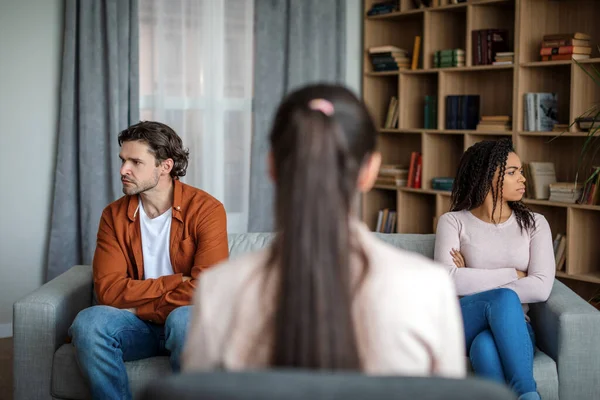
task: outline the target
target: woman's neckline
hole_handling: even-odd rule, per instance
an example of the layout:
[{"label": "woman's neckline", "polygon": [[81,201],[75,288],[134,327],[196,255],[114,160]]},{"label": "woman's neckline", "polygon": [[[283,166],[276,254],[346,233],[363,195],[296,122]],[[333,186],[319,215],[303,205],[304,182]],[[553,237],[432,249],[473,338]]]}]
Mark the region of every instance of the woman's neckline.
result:
[{"label": "woman's neckline", "polygon": [[507,225],[513,222],[514,218],[515,218],[513,209],[509,211],[511,211],[511,215],[503,222],[495,224],[495,223],[482,220],[471,212],[471,210],[465,210],[466,213],[473,219],[484,225],[489,226],[493,226],[502,227]]}]

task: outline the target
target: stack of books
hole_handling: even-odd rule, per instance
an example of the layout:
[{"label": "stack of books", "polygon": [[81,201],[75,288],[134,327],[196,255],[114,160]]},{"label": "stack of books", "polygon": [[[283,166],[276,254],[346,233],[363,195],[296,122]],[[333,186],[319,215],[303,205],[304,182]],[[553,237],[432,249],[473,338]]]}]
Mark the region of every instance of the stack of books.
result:
[{"label": "stack of books", "polygon": [[392,0],[390,1],[385,1],[374,3],[367,13],[368,16],[381,15],[391,13],[399,10],[399,0]]},{"label": "stack of books", "polygon": [[496,115],[492,116],[482,116],[480,121],[477,125],[476,130],[494,131],[510,131],[512,128],[512,121],[511,116],[507,115]]},{"label": "stack of books", "polygon": [[369,56],[374,72],[391,71],[410,68],[411,64],[411,60],[407,51],[398,47],[389,45],[390,46],[379,46],[370,48],[368,52]]},{"label": "stack of books", "polygon": [[576,123],[578,128],[583,131],[588,131],[600,128],[600,119],[596,119],[595,117],[577,117],[575,120]]},{"label": "stack of books", "polygon": [[549,201],[559,202],[566,203],[577,203],[581,197],[583,192],[583,188],[581,185],[577,185],[573,182],[557,182],[549,184],[549,190],[550,194]]},{"label": "stack of books", "polygon": [[465,65],[465,51],[462,49],[447,49],[443,50],[435,51],[433,58],[433,64],[434,68],[442,68],[457,67],[461,67]]},{"label": "stack of books", "polygon": [[569,60],[573,59],[578,60],[591,58],[592,48],[590,42],[591,37],[587,34],[579,32],[562,34],[561,33],[544,35],[540,51],[541,59],[543,61],[548,61]]},{"label": "stack of books", "polygon": [[454,182],[454,178],[448,177],[435,177],[437,178],[432,178],[432,189],[435,190],[448,191],[452,191],[453,184]]},{"label": "stack of books", "polygon": [[381,165],[378,176],[376,182],[377,185],[389,185],[394,186],[403,187],[407,185],[408,175],[409,172],[407,166],[392,164],[386,165]]},{"label": "stack of books", "polygon": [[424,114],[424,129],[437,129],[437,96],[433,95],[425,95]]},{"label": "stack of books", "polygon": [[497,52],[494,58],[493,65],[510,65],[514,64],[514,52]]}]

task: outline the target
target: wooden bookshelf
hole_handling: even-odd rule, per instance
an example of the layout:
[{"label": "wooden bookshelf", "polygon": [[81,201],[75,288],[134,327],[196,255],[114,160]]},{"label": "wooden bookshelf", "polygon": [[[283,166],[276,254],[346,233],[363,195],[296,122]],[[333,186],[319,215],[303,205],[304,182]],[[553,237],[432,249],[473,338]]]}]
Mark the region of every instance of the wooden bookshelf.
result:
[{"label": "wooden bookshelf", "polygon": [[[385,164],[409,164],[411,151],[422,153],[422,189],[388,186],[377,186],[362,198],[362,218],[371,228],[375,229],[379,210],[386,207],[398,211],[397,233],[434,233],[436,219],[449,210],[450,200],[449,193],[431,189],[431,178],[441,176],[454,176],[462,153],[477,141],[510,136],[523,162],[552,160],[555,164],[558,181],[575,180],[577,159],[587,133],[579,131],[575,124],[562,136],[551,141],[557,132],[524,132],[524,94],[530,92],[557,92],[559,123],[568,124],[594,104],[600,102],[600,89],[573,61],[540,61],[539,51],[544,33],[585,32],[592,37],[593,52],[590,59],[579,61],[585,68],[600,68],[600,56],[596,47],[600,42],[600,25],[597,21],[600,10],[600,1],[590,0],[471,0],[457,4],[442,0],[440,7],[415,9],[412,0],[400,0],[400,11],[374,17],[366,15],[372,4],[381,0],[364,0],[364,19],[363,98],[378,125],[383,127],[391,95],[398,96],[399,117],[398,128],[380,130],[380,148]],[[559,232],[568,234],[566,270],[557,273],[557,277],[585,298],[600,289],[600,206],[583,205],[524,199],[531,209],[542,214],[548,219],[554,236]],[[512,130],[505,132],[445,129],[445,99],[447,95],[476,94],[480,96],[480,115],[512,115]],[[500,28],[508,30],[509,50],[514,52],[514,65],[473,65],[471,30]],[[393,45],[413,52],[414,37],[421,36],[420,64],[417,70],[373,72],[367,50],[372,46]],[[460,47],[465,50],[465,67],[432,68],[434,51]],[[438,129],[424,129],[424,99],[425,95],[436,95],[438,100],[437,113]],[[593,162],[600,165],[600,154],[596,154]]]}]

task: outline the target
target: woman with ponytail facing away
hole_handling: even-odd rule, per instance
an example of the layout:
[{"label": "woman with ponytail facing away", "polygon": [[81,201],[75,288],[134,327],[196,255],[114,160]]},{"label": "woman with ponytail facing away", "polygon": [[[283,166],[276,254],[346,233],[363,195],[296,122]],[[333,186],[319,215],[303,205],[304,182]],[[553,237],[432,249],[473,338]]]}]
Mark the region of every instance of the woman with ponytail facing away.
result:
[{"label": "woman with ponytail facing away", "polygon": [[377,239],[359,219],[352,206],[360,193],[370,190],[377,176],[381,160],[376,148],[376,128],[365,106],[349,90],[337,85],[315,84],[298,89],[287,96],[278,108],[270,134],[269,170],[275,187],[275,210],[276,236],[269,247],[220,264],[205,272],[197,288],[187,342],[182,356],[184,372],[220,368],[231,370],[278,368],[360,371],[370,374],[461,377],[466,375],[464,338],[458,301],[453,284],[444,269],[421,255],[400,250]]}]

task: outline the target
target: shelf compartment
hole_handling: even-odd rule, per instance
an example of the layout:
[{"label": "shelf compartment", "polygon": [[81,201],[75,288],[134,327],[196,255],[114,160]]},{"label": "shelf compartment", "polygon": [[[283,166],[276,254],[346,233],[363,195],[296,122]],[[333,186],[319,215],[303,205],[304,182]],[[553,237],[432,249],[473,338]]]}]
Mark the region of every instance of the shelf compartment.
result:
[{"label": "shelf compartment", "polygon": [[436,209],[436,197],[426,193],[421,193],[417,191],[411,191],[399,190],[397,193],[397,210],[398,212],[397,233],[413,233],[428,234],[433,232],[434,221]]},{"label": "shelf compartment", "polygon": [[491,134],[484,134],[478,133],[466,134],[464,140],[464,149],[465,151],[470,147],[475,144],[484,140],[498,140],[504,138],[511,135],[511,132],[507,132],[505,134],[501,133]]},{"label": "shelf compartment", "polygon": [[415,36],[423,36],[423,14],[415,14],[413,17],[402,19],[402,23],[388,20],[381,20],[365,19],[364,28],[364,54],[363,59],[364,71],[368,73],[373,72],[368,50],[370,47],[393,45],[412,53],[413,49]]},{"label": "shelf compartment", "polygon": [[540,214],[544,216],[548,222],[550,226],[552,234],[552,238],[554,239],[558,233],[563,234],[563,235],[567,233],[567,208],[554,207],[546,205],[531,203],[526,202],[527,207],[533,211]]},{"label": "shelf compartment", "polygon": [[401,74],[400,79],[400,97],[402,100],[402,106],[400,109],[400,129],[423,129],[424,125],[424,117],[425,95],[438,95],[438,74]]},{"label": "shelf compartment", "polygon": [[[588,116],[592,116],[599,111],[598,105],[600,105],[600,89],[590,76],[586,74],[586,71],[595,77],[599,75],[597,71],[600,71],[600,58],[597,62],[591,63],[586,63],[579,66],[574,63],[572,66],[571,97],[570,121],[575,121],[576,118],[581,116],[587,112]],[[583,132],[577,127],[577,123],[571,126],[571,131],[576,132]],[[596,106],[594,114],[589,115],[590,110],[593,105]],[[583,133],[587,135],[588,132]]]},{"label": "shelf compartment", "polygon": [[598,261],[600,258],[600,246],[598,246],[598,234],[600,231],[600,213],[589,210],[582,209],[568,208],[568,215],[567,238],[567,274],[572,275],[594,277],[597,283],[600,283],[600,264]]},{"label": "shelf compartment", "polygon": [[[600,1],[592,0],[551,1],[545,0],[528,0],[520,2],[520,13],[521,19],[519,45],[520,61],[526,63],[540,61],[540,51],[544,34],[575,32],[585,32],[591,36],[593,47],[600,36],[600,25],[597,18],[600,14]],[[598,50],[594,46],[592,57],[598,57]]]},{"label": "shelf compartment", "polygon": [[467,45],[466,52],[466,58],[467,66],[473,66],[473,51],[474,45],[472,41],[472,31],[484,29],[506,29],[508,33],[508,51],[514,51],[515,23],[515,11],[514,2],[510,1],[505,1],[499,2],[484,2],[474,3],[468,10],[467,21],[467,32],[466,41]]},{"label": "shelf compartment", "polygon": [[445,127],[446,104],[446,96],[451,95],[480,95],[480,116],[487,115],[512,115],[513,111],[513,69],[487,69],[469,73],[462,71],[453,71],[449,70],[440,72],[438,102],[441,106],[438,110],[438,127]]},{"label": "shelf compartment", "polygon": [[424,32],[427,40],[423,42],[422,50],[423,58],[423,68],[427,69],[433,67],[433,55],[436,51],[450,49],[455,49],[459,48],[466,51],[466,31],[467,7],[453,7],[451,8],[431,8],[432,12],[425,13],[424,22]]},{"label": "shelf compartment", "polygon": [[570,64],[561,64],[545,68],[522,68],[519,72],[519,86],[517,102],[517,112],[518,116],[517,120],[513,122],[517,130],[524,131],[524,110],[525,102],[524,95],[527,93],[533,93],[544,92],[557,93],[558,109],[558,121],[562,124],[568,124],[570,120],[571,69]]},{"label": "shelf compartment", "polygon": [[464,135],[460,134],[449,135],[429,134],[423,134],[423,150],[422,188],[427,189],[431,189],[431,179],[437,177],[454,177],[464,148]]},{"label": "shelf compartment", "polygon": [[397,196],[396,192],[388,189],[381,189],[373,188],[372,190],[362,195],[362,219],[367,225],[371,231],[374,231],[377,225],[378,214],[380,209],[388,208],[391,210],[396,210],[396,206]]},{"label": "shelf compartment", "polygon": [[378,138],[377,150],[382,154],[382,164],[397,164],[409,166],[412,152],[422,152],[422,139],[420,134],[381,134]]},{"label": "shelf compartment", "polygon": [[391,75],[384,78],[380,77],[366,76],[364,77],[363,94],[363,99],[377,127],[383,127],[386,119],[389,103],[392,96],[398,97],[398,75],[395,76]]},{"label": "shelf compartment", "polygon": [[[577,172],[578,158],[582,147],[586,139],[585,137],[560,137],[550,141],[548,137],[534,136],[526,136],[518,135],[516,142],[516,150],[523,163],[528,163],[532,161],[541,161],[554,162],[557,181],[562,182],[574,181]],[[600,165],[600,152],[598,152],[594,159],[587,159],[582,165],[580,169],[580,182],[587,177],[584,177],[590,167],[594,165]]]}]

